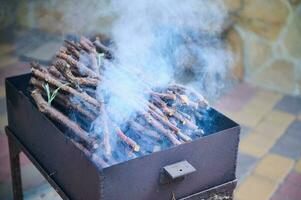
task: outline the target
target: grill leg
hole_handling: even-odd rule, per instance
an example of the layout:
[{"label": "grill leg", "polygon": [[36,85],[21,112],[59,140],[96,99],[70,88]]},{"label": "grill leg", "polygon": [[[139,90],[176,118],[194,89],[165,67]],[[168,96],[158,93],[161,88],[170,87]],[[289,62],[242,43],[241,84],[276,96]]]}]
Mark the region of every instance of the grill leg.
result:
[{"label": "grill leg", "polygon": [[20,152],[20,148],[18,148],[18,146],[8,134],[7,132],[8,139],[9,149],[10,160],[11,172],[13,188],[13,194],[14,200],[23,200],[22,182],[21,179],[20,160],[20,156],[19,158]]}]

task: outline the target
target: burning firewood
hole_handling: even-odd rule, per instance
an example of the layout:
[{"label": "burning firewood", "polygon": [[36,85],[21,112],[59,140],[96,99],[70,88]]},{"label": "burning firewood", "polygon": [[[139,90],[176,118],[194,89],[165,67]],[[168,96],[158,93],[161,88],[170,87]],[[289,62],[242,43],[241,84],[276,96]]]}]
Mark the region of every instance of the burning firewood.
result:
[{"label": "burning firewood", "polygon": [[44,100],[39,90],[35,89],[31,94],[37,105],[40,111],[44,113],[54,120],[64,125],[68,128],[72,130],[72,134],[73,133],[79,138],[82,143],[90,148],[96,149],[98,146],[97,141],[88,136],[88,134],[79,126],[68,118],[63,114],[52,107]]},{"label": "burning firewood", "polygon": [[61,59],[57,59],[54,64],[54,65],[57,69],[59,71],[64,75],[66,79],[70,81],[72,83],[79,85],[89,86],[96,87],[98,83],[98,81],[99,80],[90,78],[82,77],[75,77],[72,73],[71,68],[70,70],[70,65],[65,61]]},{"label": "burning firewood", "polygon": [[[199,137],[203,134],[203,130],[197,126],[197,120],[202,120],[203,116],[201,111],[208,108],[208,103],[203,96],[193,90],[177,84],[173,84],[166,88],[156,89],[148,88],[144,93],[150,100],[140,99],[138,104],[142,106],[146,105],[147,110],[145,112],[139,111],[135,117],[126,122],[118,127],[111,117],[106,102],[106,97],[102,95],[97,95],[97,87],[102,84],[104,66],[100,66],[100,59],[107,59],[108,63],[113,57],[113,51],[100,42],[98,38],[93,42],[82,36],[79,41],[73,41],[65,40],[64,48],[61,48],[56,58],[53,63],[49,68],[45,68],[36,63],[31,63],[32,71],[32,76],[30,83],[32,87],[31,92],[33,98],[37,105],[38,109],[50,118],[71,130],[78,140],[74,140],[71,138],[73,142],[79,141],[79,147],[83,144],[86,154],[103,167],[116,162],[121,153],[115,151],[115,145],[123,145],[131,148],[120,148],[124,150],[123,155],[130,159],[146,153],[148,150],[142,144],[153,145],[153,148],[147,148],[155,151],[160,148],[164,138],[170,141],[169,145],[179,145],[183,143],[192,141],[192,138]],[[44,100],[50,92],[44,92],[45,84],[49,90],[56,91],[52,104]],[[93,122],[99,123],[101,127],[101,132],[99,129],[91,130]],[[98,156],[90,150],[97,148],[96,152],[101,152]],[[83,56],[88,62],[81,60]],[[68,113],[75,114],[75,118]]]},{"label": "burning firewood", "polygon": [[97,107],[100,107],[100,105],[98,101],[85,93],[78,92],[78,91],[74,89],[69,86],[63,85],[63,83],[62,83],[53,77],[49,74],[48,73],[44,73],[38,69],[32,68],[32,73],[37,77],[40,79],[44,80],[49,83],[57,87],[61,87],[62,89],[63,90],[75,96],[77,96],[84,100],[85,101],[92,104],[93,105]]},{"label": "burning firewood", "polygon": [[66,61],[66,62],[77,70],[80,74],[94,78],[100,79],[99,78],[99,76],[92,70],[86,66],[82,63],[76,60],[67,54],[62,52],[59,52],[57,55],[57,57],[62,59]]},{"label": "burning firewood", "polygon": [[165,128],[164,127],[163,125],[150,115],[146,114],[144,116],[147,122],[156,129],[168,138],[173,144],[178,145],[182,143],[176,138],[174,134],[172,134],[172,132]]},{"label": "burning firewood", "polygon": [[144,126],[133,120],[130,120],[129,122],[130,126],[134,131],[146,136],[151,137],[157,140],[160,140],[161,137],[160,136],[157,132],[149,129]]},{"label": "burning firewood", "polygon": [[[54,100],[54,101],[62,106],[63,106],[69,109],[72,109],[83,115],[85,117],[91,121],[95,120],[96,118],[95,114],[94,114],[90,112],[86,109],[85,109],[78,104],[71,103],[69,100],[69,97],[66,95],[59,93]],[[44,84],[43,82],[38,80],[34,78],[31,78],[30,83],[31,84],[38,88],[42,91],[43,90],[44,86]],[[42,93],[44,92],[40,92]],[[45,95],[46,97],[46,94]]]},{"label": "burning firewood", "polygon": [[116,133],[120,138],[123,141],[127,144],[136,152],[138,152],[140,150],[140,146],[133,140],[124,134],[122,130],[117,126],[115,124],[115,129]]}]

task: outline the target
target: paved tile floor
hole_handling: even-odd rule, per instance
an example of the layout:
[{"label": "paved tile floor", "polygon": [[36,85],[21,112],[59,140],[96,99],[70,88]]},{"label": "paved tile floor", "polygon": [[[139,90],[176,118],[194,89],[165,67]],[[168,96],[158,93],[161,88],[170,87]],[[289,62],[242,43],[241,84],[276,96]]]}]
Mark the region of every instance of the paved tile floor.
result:
[{"label": "paved tile floor", "polygon": [[[235,194],[236,200],[294,200],[301,199],[301,97],[294,97],[254,87],[245,83],[240,83],[220,98],[213,106],[242,125],[241,138],[239,150],[237,174],[239,181]],[[7,124],[5,100],[4,77],[22,73],[29,71],[28,65],[19,61],[12,46],[5,44],[0,44],[0,199],[11,199],[11,185],[8,155],[8,150],[6,138],[4,134],[3,127]],[[21,157],[23,184],[26,199],[60,199],[53,189],[52,190],[39,173],[23,154]]]}]

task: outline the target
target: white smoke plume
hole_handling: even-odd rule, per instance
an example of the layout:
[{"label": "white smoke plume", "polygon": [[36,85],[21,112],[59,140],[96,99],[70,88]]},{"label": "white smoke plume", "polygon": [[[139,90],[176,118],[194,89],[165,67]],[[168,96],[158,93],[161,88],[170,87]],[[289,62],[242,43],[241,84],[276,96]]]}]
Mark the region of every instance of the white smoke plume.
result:
[{"label": "white smoke plume", "polygon": [[110,116],[116,123],[121,124],[134,114],[138,112],[143,112],[146,108],[147,95],[145,95],[149,89],[166,86],[177,79],[183,82],[187,82],[191,85],[200,90],[202,94],[209,98],[217,95],[219,91],[223,86],[223,82],[227,75],[229,63],[231,59],[230,53],[225,49],[222,41],[220,35],[226,16],[226,12],[222,1],[216,0],[157,0],[153,1],[141,0],[112,0],[109,9],[114,15],[118,16],[113,25],[110,34],[113,44],[115,58],[114,63],[106,63],[104,74],[105,79],[98,88],[98,94],[108,96],[107,103],[108,112]]}]

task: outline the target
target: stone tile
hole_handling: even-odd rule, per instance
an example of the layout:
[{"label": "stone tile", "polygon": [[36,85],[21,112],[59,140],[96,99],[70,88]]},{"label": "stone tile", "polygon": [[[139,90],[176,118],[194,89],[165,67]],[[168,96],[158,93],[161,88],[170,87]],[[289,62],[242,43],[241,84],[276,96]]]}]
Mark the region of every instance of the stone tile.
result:
[{"label": "stone tile", "polygon": [[293,170],[292,170],[287,177],[285,181],[296,186],[297,186],[301,187],[301,174],[298,173]]},{"label": "stone tile", "polygon": [[251,128],[248,127],[243,125],[240,125],[241,129],[240,134],[240,139],[244,138],[251,132]]},{"label": "stone tile", "polygon": [[255,75],[251,78],[251,82],[256,85],[266,88],[278,91],[285,93],[291,94],[294,92],[295,86],[294,78],[295,74],[294,64],[285,60],[277,60],[272,63],[272,64]]},{"label": "stone tile", "polygon": [[224,0],[224,2],[226,6],[228,11],[231,12],[235,12],[239,11],[240,8],[242,3],[240,0]]},{"label": "stone tile", "polygon": [[26,156],[23,152],[21,152],[20,157],[20,162],[21,166],[25,166],[26,165],[31,164],[31,162]]},{"label": "stone tile", "polygon": [[237,167],[236,174],[240,184],[247,175],[250,174],[251,171],[255,165],[258,159],[254,157],[240,152],[238,155]]},{"label": "stone tile", "polygon": [[286,126],[285,125],[291,124],[289,123],[293,122],[296,117],[290,114],[280,111],[272,111],[266,116],[265,120],[270,122],[274,124]]},{"label": "stone tile", "polygon": [[287,157],[297,160],[301,155],[301,145],[300,141],[296,140],[292,137],[288,137],[284,135],[284,136],[279,139],[276,143],[271,150],[272,153],[274,153]]},{"label": "stone tile", "polygon": [[262,119],[264,116],[266,114],[260,111],[258,112],[255,110],[248,109],[244,109],[239,112],[232,113],[231,117],[240,124],[246,126],[251,127],[251,128],[256,126]]},{"label": "stone tile", "polygon": [[295,167],[295,171],[300,174],[301,174],[301,159],[298,159],[300,160],[296,163]]},{"label": "stone tile", "polygon": [[246,83],[241,83],[243,84],[239,84],[230,91],[221,97],[219,101],[217,102],[216,103],[215,107],[220,108],[223,110],[227,111],[236,112],[240,110],[253,98],[257,91],[257,89],[250,85]]},{"label": "stone tile", "polygon": [[291,159],[285,157],[273,154],[268,154],[260,161],[254,170],[254,173],[261,176],[265,177],[277,183],[281,182],[292,168],[294,163],[295,162]]},{"label": "stone tile", "polygon": [[252,175],[252,176],[247,177],[243,183],[235,190],[235,197],[240,200],[267,200],[271,197],[275,190],[276,190],[277,186],[274,182],[269,180],[269,179],[256,175]]},{"label": "stone tile", "polygon": [[243,107],[241,111],[234,113],[233,114],[233,118],[240,123],[247,126],[251,127],[255,127],[268,113],[281,98],[283,96],[279,94],[274,92],[264,91],[258,91],[254,97]]},{"label": "stone tile", "polygon": [[254,97],[242,110],[242,112],[250,113],[254,113],[261,116],[262,117],[264,116],[271,110],[270,103],[266,101],[262,101],[261,99]]},{"label": "stone tile", "polygon": [[298,138],[301,142],[301,122],[297,120],[295,120],[295,121],[291,123],[289,127],[287,128],[286,133],[288,135],[294,137],[298,140]]},{"label": "stone tile", "polygon": [[240,151],[249,155],[259,158],[266,154],[273,145],[274,145],[275,141],[270,139],[270,138],[263,136],[265,135],[251,133],[243,139],[240,143],[239,148]]},{"label": "stone tile", "polygon": [[297,120],[294,121],[294,122],[290,124],[285,133],[277,142],[274,146],[271,151],[274,153],[292,158],[296,160],[300,158],[301,156],[301,122]]},{"label": "stone tile", "polygon": [[287,197],[282,195],[281,193],[277,192],[275,193],[274,194],[270,200],[292,200]]},{"label": "stone tile", "polygon": [[285,122],[281,123],[275,123],[269,120],[265,120],[265,119],[259,123],[254,129],[254,134],[260,134],[270,138],[271,139],[276,140],[285,133],[286,130],[291,123],[291,120],[286,120]]},{"label": "stone tile", "polygon": [[42,175],[40,173],[32,164],[29,164],[21,167],[22,175],[23,186],[24,190],[32,189],[37,187],[45,183],[46,181]]},{"label": "stone tile", "polygon": [[288,30],[285,35],[284,40],[284,44],[286,47],[291,56],[295,57],[296,59],[300,59],[301,53],[301,43],[300,39],[301,29],[300,22],[301,12],[299,8],[294,14],[292,19],[288,26]]},{"label": "stone tile", "polygon": [[243,50],[243,42],[242,38],[236,29],[230,29],[228,33],[227,32],[227,37],[226,39],[228,44],[229,44],[231,51],[235,55],[233,60],[233,64],[231,65],[231,69],[233,76],[239,80],[243,80],[244,75]]},{"label": "stone tile", "polygon": [[60,197],[52,187],[47,183],[43,185],[33,189],[26,191],[24,194],[25,199],[36,200],[58,200],[62,199]]},{"label": "stone tile", "polygon": [[[273,4],[269,1],[263,1],[245,0],[243,8],[240,13],[239,22],[246,29],[270,40],[275,40],[278,36],[284,25],[286,24],[287,18],[289,14],[289,10],[286,3],[280,0],[273,0]],[[270,14],[273,13],[273,16]]]},{"label": "stone tile", "polygon": [[268,90],[260,90],[257,94],[257,98],[263,100],[261,101],[270,102],[270,106],[272,107],[281,99],[283,95],[277,92],[275,92]]},{"label": "stone tile", "polygon": [[246,54],[246,59],[249,63],[248,64],[249,67],[247,69],[247,76],[251,76],[260,70],[265,63],[270,59],[271,53],[272,52],[271,45],[266,42],[264,42],[261,40],[249,40],[249,46],[248,51]]},{"label": "stone tile", "polygon": [[296,200],[300,200],[301,195],[301,191],[299,186],[296,186],[292,184],[287,183],[283,183],[285,184],[282,184],[279,190],[279,193],[284,197],[288,199]]},{"label": "stone tile", "polygon": [[299,115],[297,114],[301,113],[301,97],[289,96],[285,96],[275,105],[274,109],[289,113],[295,115]]}]

